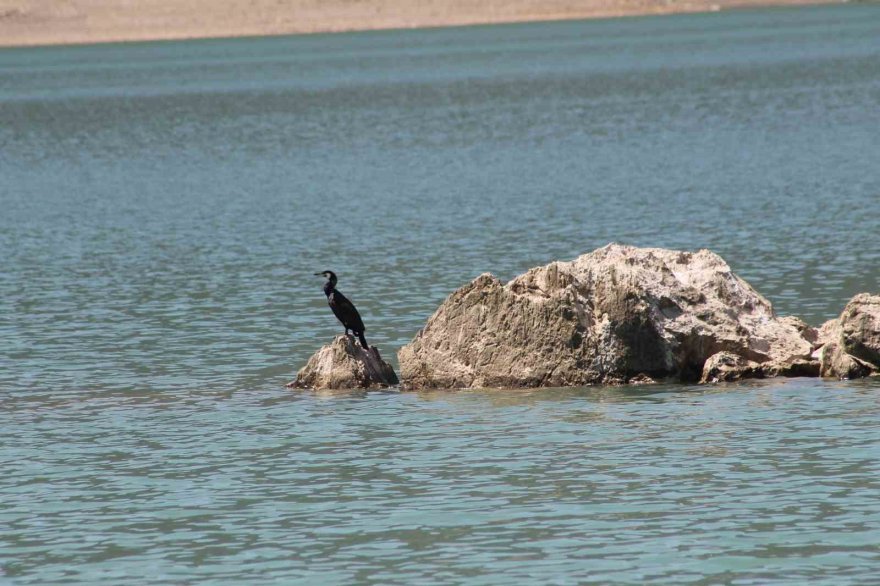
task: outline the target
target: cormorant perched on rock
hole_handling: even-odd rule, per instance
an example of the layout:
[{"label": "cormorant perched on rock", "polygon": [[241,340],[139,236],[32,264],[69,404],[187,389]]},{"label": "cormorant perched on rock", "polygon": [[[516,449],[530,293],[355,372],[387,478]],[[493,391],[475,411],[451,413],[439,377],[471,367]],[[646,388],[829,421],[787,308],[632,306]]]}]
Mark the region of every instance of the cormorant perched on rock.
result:
[{"label": "cormorant perched on rock", "polygon": [[323,287],[324,294],[327,296],[328,303],[334,314],[345,327],[345,335],[349,335],[349,329],[359,338],[361,345],[364,349],[369,350],[369,347],[364,336],[365,328],[362,319],[354,305],[340,292],[335,287],[338,280],[334,272],[330,271],[324,271],[320,273],[315,273],[316,276],[324,276],[327,280]]}]

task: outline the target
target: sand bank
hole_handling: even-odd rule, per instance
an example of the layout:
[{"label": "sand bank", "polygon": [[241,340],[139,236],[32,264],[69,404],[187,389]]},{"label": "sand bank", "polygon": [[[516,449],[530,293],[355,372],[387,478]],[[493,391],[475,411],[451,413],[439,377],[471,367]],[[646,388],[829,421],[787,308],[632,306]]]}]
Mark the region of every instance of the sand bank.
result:
[{"label": "sand bank", "polygon": [[128,0],[0,0],[0,46],[16,46],[241,36],[252,36],[379,29],[429,27],[475,24],[612,17],[618,16],[725,10],[729,8],[827,3],[827,0],[490,0]]}]

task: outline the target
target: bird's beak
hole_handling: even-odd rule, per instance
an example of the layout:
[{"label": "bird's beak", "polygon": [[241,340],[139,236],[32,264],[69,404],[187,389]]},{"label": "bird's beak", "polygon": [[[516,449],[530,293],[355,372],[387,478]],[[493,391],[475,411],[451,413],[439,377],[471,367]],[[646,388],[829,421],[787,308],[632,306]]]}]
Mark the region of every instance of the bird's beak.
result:
[{"label": "bird's beak", "polygon": [[323,276],[323,273],[314,273],[315,276]]}]

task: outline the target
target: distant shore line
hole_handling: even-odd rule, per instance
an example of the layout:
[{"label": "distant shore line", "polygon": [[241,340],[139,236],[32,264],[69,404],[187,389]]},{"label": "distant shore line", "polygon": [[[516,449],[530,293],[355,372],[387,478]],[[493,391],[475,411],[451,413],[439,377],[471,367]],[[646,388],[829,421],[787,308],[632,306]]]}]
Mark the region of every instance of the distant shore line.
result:
[{"label": "distant shore line", "polygon": [[340,0],[326,0],[318,6],[305,0],[288,0],[286,7],[270,0],[225,0],[221,8],[207,0],[192,0],[181,5],[169,0],[124,12],[120,8],[97,9],[86,0],[72,0],[59,7],[49,7],[34,0],[13,0],[0,10],[0,48],[22,47],[274,36],[385,30],[417,29],[628,17],[713,12],[744,9],[847,4],[849,0],[696,0],[619,0],[615,2],[589,0],[577,6],[563,0],[550,0],[540,3],[529,0],[489,0],[478,7],[461,0],[438,0],[414,7],[401,0],[374,0],[353,4]]}]

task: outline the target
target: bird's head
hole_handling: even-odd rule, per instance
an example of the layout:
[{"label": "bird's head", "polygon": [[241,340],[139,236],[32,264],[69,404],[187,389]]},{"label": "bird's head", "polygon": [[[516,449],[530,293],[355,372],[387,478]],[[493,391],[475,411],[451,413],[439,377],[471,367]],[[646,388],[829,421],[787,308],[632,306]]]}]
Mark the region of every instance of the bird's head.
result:
[{"label": "bird's head", "polygon": [[333,271],[323,271],[315,274],[315,276],[322,276],[328,280],[334,287],[338,279]]}]

